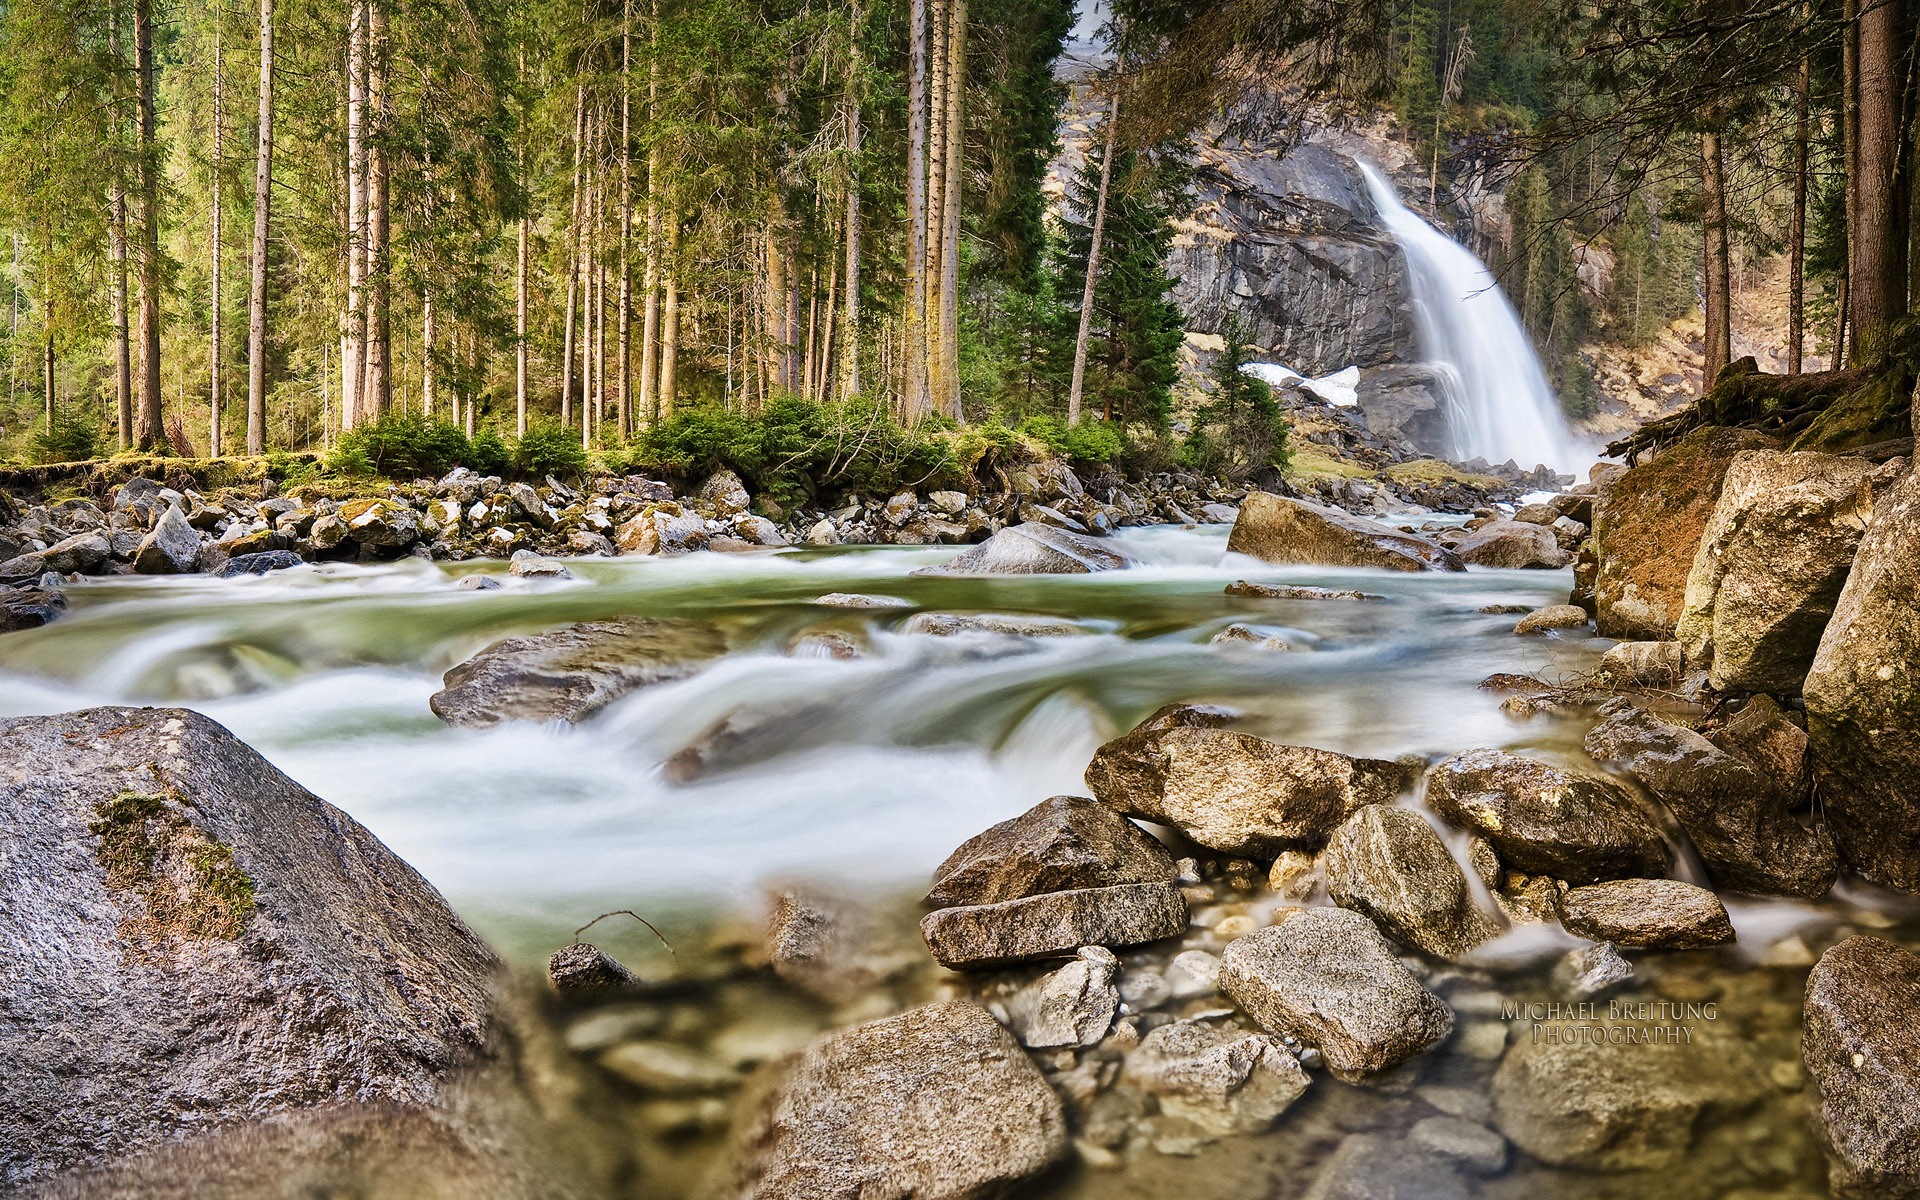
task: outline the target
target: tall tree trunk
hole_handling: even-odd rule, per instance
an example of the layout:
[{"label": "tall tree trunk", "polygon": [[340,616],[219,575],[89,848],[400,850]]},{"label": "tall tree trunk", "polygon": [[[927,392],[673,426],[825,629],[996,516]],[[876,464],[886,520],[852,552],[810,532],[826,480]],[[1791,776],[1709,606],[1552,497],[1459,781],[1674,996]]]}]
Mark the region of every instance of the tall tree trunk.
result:
[{"label": "tall tree trunk", "polygon": [[[522,210],[516,223],[516,315],[515,338],[516,436],[525,436],[528,417],[528,332],[529,298],[528,292],[530,215],[524,193],[521,198]],[[517,141],[518,177],[523,193],[528,186],[527,151],[527,115],[524,105],[521,110]],[[518,54],[518,75],[523,81],[525,73],[525,50],[523,41]]]},{"label": "tall tree trunk", "polygon": [[845,315],[840,337],[842,364],[840,371],[843,398],[858,395],[861,390],[859,355],[861,334],[860,327],[861,208],[859,186],[859,160],[862,146],[861,107],[859,95],[860,31],[862,20],[862,4],[855,0],[851,7],[846,86],[846,149],[848,162],[845,203]]},{"label": "tall tree trunk", "polygon": [[388,143],[393,134],[392,104],[388,84],[391,55],[388,32],[387,0],[368,0],[368,71],[367,104],[371,113],[372,133],[368,149],[367,194],[368,289],[365,393],[362,410],[377,418],[391,407],[391,271],[389,202],[391,157]]},{"label": "tall tree trunk", "polygon": [[791,390],[792,330],[787,327],[789,276],[788,238],[782,190],[777,180],[770,190],[769,208],[765,228],[765,273],[762,306],[766,363],[763,399],[771,397],[776,390]]},{"label": "tall tree trunk", "polygon": [[673,204],[673,192],[669,188],[667,201],[666,246],[662,272],[664,291],[656,400],[656,411],[662,419],[672,416],[676,403],[677,363],[681,314],[678,259],[680,240],[679,218]]},{"label": "tall tree trunk", "polygon": [[224,275],[223,244],[222,176],[224,159],[223,132],[224,106],[223,9],[216,6],[214,18],[214,61],[211,133],[212,148],[211,211],[209,378],[209,456],[218,458],[223,452],[223,304],[222,287]]},{"label": "tall tree trunk", "polygon": [[930,79],[928,105],[928,240],[925,282],[925,344],[915,350],[926,362],[928,408],[933,411],[944,411],[945,368],[941,355],[944,344],[941,332],[943,326],[942,293],[943,263],[947,240],[945,235],[946,145],[949,128],[947,120],[950,60],[948,46],[951,30],[951,0],[932,0],[930,15]]},{"label": "tall tree trunk", "polygon": [[1893,324],[1907,312],[1908,154],[1906,117],[1907,63],[1913,52],[1911,36],[1906,31],[1904,0],[1868,0],[1860,9],[1857,30],[1858,135],[1856,141],[1856,174],[1850,182],[1856,199],[1848,238],[1853,337],[1850,359],[1854,366],[1871,363],[1886,353]]},{"label": "tall tree trunk", "polygon": [[[260,66],[258,104],[258,133],[254,197],[255,212],[248,313],[248,355],[249,385],[246,433],[248,454],[264,454],[266,415],[265,390],[265,364],[267,276],[270,224],[273,139],[274,79],[273,45],[275,0],[260,0]],[[348,421],[343,398],[343,423]]]},{"label": "tall tree trunk", "polygon": [[[41,314],[43,327],[42,346],[42,383],[44,416],[49,433],[55,417],[56,401],[54,322],[55,315],[51,273],[43,270],[42,289],[43,293]],[[47,256],[51,255],[50,243]]]},{"label": "tall tree trunk", "polygon": [[[430,420],[433,416],[437,383],[435,369],[436,337],[437,333],[432,288],[430,284],[422,287],[421,305],[422,309],[422,395],[423,415]],[[458,389],[456,387],[454,405],[456,420],[458,416]]]},{"label": "tall tree trunk", "polygon": [[346,139],[347,143],[347,265],[346,308],[342,321],[340,426],[344,433],[360,422],[364,374],[366,326],[366,57],[368,0],[350,0],[348,29]]},{"label": "tall tree trunk", "polygon": [[1731,320],[1730,253],[1726,201],[1724,162],[1719,136],[1715,131],[1701,134],[1701,152],[1703,168],[1703,189],[1705,333],[1703,389],[1709,391],[1731,358]]},{"label": "tall tree trunk", "polygon": [[1120,106],[1119,84],[1116,79],[1106,119],[1106,135],[1085,273],[1068,402],[1068,425],[1078,424],[1082,416],[1086,363],[1092,326],[1098,271],[1117,135]]},{"label": "tall tree trunk", "polygon": [[968,0],[949,0],[951,28],[947,42],[949,60],[947,98],[942,227],[943,247],[940,260],[938,341],[941,378],[938,390],[942,412],[956,421],[963,417],[959,387],[959,316],[958,293],[959,253],[964,167],[964,110]]},{"label": "tall tree trunk", "polygon": [[567,261],[567,278],[560,402],[562,424],[572,425],[572,400],[575,371],[577,292],[580,279],[579,252],[582,236],[583,173],[586,125],[585,86],[583,78],[577,85],[574,130],[574,153]]},{"label": "tall tree trunk", "polygon": [[660,74],[659,57],[660,19],[657,0],[652,6],[649,63],[648,106],[649,123],[644,227],[646,263],[643,280],[641,356],[638,406],[647,413],[650,425],[660,421],[663,405],[659,394],[660,376],[657,361],[659,352],[660,324],[661,185],[662,157],[658,131],[651,127],[658,116]]},{"label": "tall tree trunk", "polygon": [[1804,303],[1806,226],[1808,186],[1810,59],[1803,54],[1795,87],[1794,167],[1792,212],[1789,239],[1789,287],[1788,374],[1798,374],[1802,372],[1805,335]]},{"label": "tall tree trunk", "polygon": [[903,377],[902,416],[910,421],[929,411],[928,380],[925,352],[925,316],[929,226],[927,202],[928,47],[927,0],[910,0],[908,93],[907,100],[908,163],[906,193],[909,229],[904,306],[904,337],[908,350],[901,364]]},{"label": "tall tree trunk", "polygon": [[617,419],[619,437],[626,438],[632,431],[631,394],[631,279],[629,255],[631,223],[631,68],[631,0],[623,0],[621,38],[621,102],[618,205],[617,374]]},{"label": "tall tree trunk", "polygon": [[161,449],[166,443],[161,404],[159,194],[161,165],[158,156],[153,38],[151,0],[135,0],[134,9],[138,99],[137,144],[139,231],[139,262],[141,287],[139,325],[140,356],[138,444],[145,449]]},{"label": "tall tree trunk", "polygon": [[130,450],[134,443],[132,388],[130,309],[127,228],[127,198],[117,167],[111,204],[109,231],[112,318],[114,327],[114,354],[118,443],[120,450]]}]

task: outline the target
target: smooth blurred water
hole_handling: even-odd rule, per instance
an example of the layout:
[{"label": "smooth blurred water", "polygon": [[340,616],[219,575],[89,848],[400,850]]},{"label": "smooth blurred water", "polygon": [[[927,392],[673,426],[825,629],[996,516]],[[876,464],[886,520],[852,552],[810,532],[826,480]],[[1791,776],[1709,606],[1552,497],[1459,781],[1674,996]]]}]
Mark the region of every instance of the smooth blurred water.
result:
[{"label": "smooth blurred water", "polygon": [[[1095,747],[1165,702],[1220,702],[1245,710],[1248,730],[1278,739],[1382,757],[1534,742],[1571,748],[1567,731],[1513,724],[1475,683],[1495,670],[1563,674],[1591,661],[1593,642],[1511,636],[1512,617],[1476,613],[1487,603],[1546,604],[1565,596],[1565,573],[1485,571],[1423,575],[1223,563],[1224,527],[1130,531],[1120,539],[1149,565],[1106,575],[970,578],[912,576],[954,550],[882,548],[571,562],[576,581],[539,583],[503,576],[500,590],[459,590],[459,576],[501,564],[321,565],[239,580],[121,579],[73,587],[73,612],[57,624],[0,639],[0,714],[17,715],[112,703],[191,705],[221,721],[291,776],[364,822],[483,928],[569,927],[583,910],[638,904],[672,908],[754,898],[763,880],[803,876],[879,886],[917,883],[961,840],[1051,794],[1084,790],[1079,778]],[[619,614],[708,617],[725,627],[733,652],[692,678],[639,691],[578,727],[514,724],[480,731],[448,729],[427,708],[442,673],[496,638]],[[913,609],[847,610],[810,603],[835,590],[890,594],[923,609],[1041,614],[1073,619],[1085,635],[1051,639],[942,638],[896,632]],[[1280,601],[1227,597],[1222,588],[1238,578],[1356,588],[1386,596],[1382,601]],[[788,641],[811,628],[841,631],[867,647],[855,661],[788,655]],[[661,764],[726,721],[728,737],[708,747],[709,771],[689,783],[670,782]],[[1292,652],[1208,645],[1209,637],[1237,620],[1284,638]]]}]

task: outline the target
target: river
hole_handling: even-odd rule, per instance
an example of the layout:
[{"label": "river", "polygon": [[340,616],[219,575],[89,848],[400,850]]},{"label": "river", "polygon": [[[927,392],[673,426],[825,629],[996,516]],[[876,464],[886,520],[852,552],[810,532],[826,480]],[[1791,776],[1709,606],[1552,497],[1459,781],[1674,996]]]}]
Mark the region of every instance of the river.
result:
[{"label": "river", "polygon": [[[1580,636],[1514,637],[1514,617],[1480,609],[1564,601],[1568,572],[1477,570],[1461,575],[1297,568],[1223,559],[1226,527],[1129,529],[1117,539],[1146,565],[1097,575],[972,578],[914,575],[956,553],[953,548],[845,548],[657,559],[571,559],[572,581],[513,579],[500,563],[326,564],[226,582],[203,577],[107,579],[70,587],[71,614],[51,626],[0,638],[0,716],[47,713],[100,704],[185,704],[215,717],[302,784],[349,812],[422,873],[513,962],[532,970],[594,913],[632,908],[648,915],[686,950],[720,926],[751,927],[770,882],[810,879],[876,895],[905,924],[914,890],[958,842],[1052,794],[1085,791],[1079,777],[1097,745],[1174,700],[1231,705],[1248,733],[1360,755],[1433,757],[1484,745],[1579,757],[1580,719],[1512,720],[1477,682],[1496,671],[1563,677],[1591,666],[1606,643]],[[427,709],[443,672],[499,637],[620,614],[706,617],[725,629],[731,652],[695,677],[636,692],[580,726],[450,730]],[[1816,905],[1730,900],[1740,944],[1726,951],[1646,956],[1646,978],[1689,1000],[1708,994],[1734,1010],[1725,1021],[1778,1073],[1794,1057],[1803,955],[1858,927],[1916,937],[1912,909],[1856,890]],[[1254,1180],[1294,1179],[1272,1194],[1292,1196],[1343,1131],[1403,1129],[1416,1107],[1405,1095],[1327,1082],[1271,1136],[1242,1139],[1207,1160],[1220,1179],[1193,1194],[1250,1195]],[[1821,1163],[1798,1114],[1797,1082],[1757,1101],[1730,1146],[1767,1145],[1768,1166],[1662,1189],[1671,1196],[1721,1196],[1734,1184],[1774,1195],[1820,1195]],[[1073,621],[1081,635],[1035,639],[903,635],[896,628],[914,609],[1042,615]],[[1547,964],[1571,942],[1537,927],[1505,936],[1483,958],[1505,997],[1545,998]],[[1119,1173],[1079,1172],[1051,1190],[1085,1196],[1151,1195],[1181,1184],[1194,1160],[1148,1152]],[[1530,1165],[1474,1185],[1476,1195],[1607,1194],[1605,1178]],[[1363,589],[1378,601],[1270,600],[1224,595],[1234,579]],[[1486,1067],[1452,1045],[1433,1054],[1427,1078],[1485,1090]],[[638,933],[604,928],[594,936],[646,971],[670,967]],[[863,651],[853,660],[789,650],[798,634],[834,630]],[[1285,641],[1287,651],[1209,643],[1235,621]],[[900,608],[852,610],[813,603],[835,591],[899,598]],[[664,765],[689,745],[707,744],[706,770],[689,780]],[[462,576],[496,573],[499,589],[462,590]],[[692,1177],[702,1153],[655,1178]]]}]

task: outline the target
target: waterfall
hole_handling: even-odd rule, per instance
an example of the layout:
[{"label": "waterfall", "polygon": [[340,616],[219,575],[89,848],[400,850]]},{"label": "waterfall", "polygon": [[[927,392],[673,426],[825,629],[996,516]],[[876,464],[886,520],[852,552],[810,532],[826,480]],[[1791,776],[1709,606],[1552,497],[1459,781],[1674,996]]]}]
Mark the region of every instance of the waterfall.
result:
[{"label": "waterfall", "polygon": [[1570,434],[1527,332],[1488,268],[1467,249],[1442,234],[1402,203],[1392,184],[1372,165],[1357,162],[1379,216],[1401,247],[1407,261],[1419,343],[1443,394],[1450,444],[1446,453],[1456,461],[1480,457],[1495,465],[1510,459],[1524,469],[1544,463],[1562,471],[1574,466]]}]

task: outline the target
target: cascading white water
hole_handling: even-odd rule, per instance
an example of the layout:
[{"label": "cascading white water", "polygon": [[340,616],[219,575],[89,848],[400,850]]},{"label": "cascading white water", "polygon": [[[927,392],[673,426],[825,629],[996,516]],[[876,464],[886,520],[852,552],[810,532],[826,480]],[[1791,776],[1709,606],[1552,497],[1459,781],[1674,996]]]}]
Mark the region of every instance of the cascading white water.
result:
[{"label": "cascading white water", "polygon": [[1448,455],[1458,461],[1480,457],[1495,465],[1510,460],[1525,469],[1542,463],[1563,471],[1574,468],[1572,441],[1526,330],[1486,265],[1403,204],[1392,185],[1372,165],[1358,163],[1381,221],[1397,239],[1407,260],[1420,349],[1443,389],[1450,440]]}]

